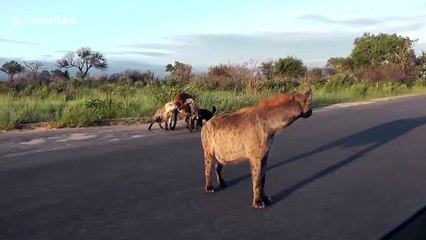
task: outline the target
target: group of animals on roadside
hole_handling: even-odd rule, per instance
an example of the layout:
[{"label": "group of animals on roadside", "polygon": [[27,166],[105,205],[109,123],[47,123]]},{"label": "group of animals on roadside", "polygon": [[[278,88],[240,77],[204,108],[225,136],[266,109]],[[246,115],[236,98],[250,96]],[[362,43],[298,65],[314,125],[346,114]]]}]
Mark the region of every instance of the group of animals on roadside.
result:
[{"label": "group of animals on roadside", "polygon": [[[211,119],[216,111],[216,107],[214,105],[211,110],[199,108],[198,104],[195,100],[190,94],[184,92],[176,95],[173,101],[168,102],[161,108],[156,111],[148,128],[150,131],[154,123],[158,123],[161,129],[168,130],[174,130],[176,126],[178,115],[182,115],[186,123],[187,127],[190,131],[201,129],[203,122],[203,120],[207,121]],[[165,127],[163,129],[162,123],[165,123]]]},{"label": "group of animals on roadside", "polygon": [[252,208],[262,209],[273,201],[264,193],[267,160],[276,134],[281,132],[299,118],[309,118],[312,114],[311,104],[312,100],[312,90],[302,93],[282,93],[260,101],[257,105],[240,109],[231,113],[227,113],[213,117],[215,110],[205,113],[199,109],[194,99],[188,93],[181,93],[176,96],[173,102],[169,102],[155,114],[154,122],[150,126],[155,122],[165,122],[167,127],[167,123],[172,118],[170,113],[175,111],[175,121],[178,112],[184,116],[188,127],[192,132],[193,128],[202,127],[202,118],[208,120],[201,129],[201,139],[205,168],[205,191],[212,194],[216,190],[212,183],[212,169],[214,164],[216,179],[219,188],[226,188],[226,183],[222,176],[222,169],[223,165],[235,164],[245,160],[249,162],[252,180],[253,194]]}]

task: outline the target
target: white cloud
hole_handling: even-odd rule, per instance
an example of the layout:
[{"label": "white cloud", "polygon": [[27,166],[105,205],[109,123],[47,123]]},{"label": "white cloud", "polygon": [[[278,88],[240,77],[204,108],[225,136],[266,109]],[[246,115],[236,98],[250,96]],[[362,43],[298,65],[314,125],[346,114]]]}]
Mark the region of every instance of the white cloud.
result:
[{"label": "white cloud", "polygon": [[171,54],[167,52],[151,51],[111,51],[109,52],[103,52],[107,55],[121,56],[130,55],[138,55],[148,57],[161,57],[168,56]]},{"label": "white cloud", "polygon": [[18,44],[23,45],[39,45],[36,43],[28,41],[16,40],[10,39],[0,38],[0,43]]}]

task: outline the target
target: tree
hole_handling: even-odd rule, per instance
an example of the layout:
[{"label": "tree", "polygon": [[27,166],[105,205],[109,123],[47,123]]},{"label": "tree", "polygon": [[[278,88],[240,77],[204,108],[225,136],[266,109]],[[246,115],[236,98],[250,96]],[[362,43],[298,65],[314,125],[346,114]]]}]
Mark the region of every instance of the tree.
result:
[{"label": "tree", "polygon": [[337,72],[341,72],[352,71],[354,67],[354,64],[352,59],[348,57],[347,58],[339,57],[333,57],[327,60],[327,62],[326,67],[330,68],[336,71]]},{"label": "tree", "polygon": [[233,72],[233,67],[230,65],[220,64],[218,65],[209,67],[208,72],[208,76],[211,78],[232,78]]},{"label": "tree", "polygon": [[323,76],[323,73],[321,68],[313,68],[308,70],[306,75],[308,80],[310,83],[315,82],[322,80]]},{"label": "tree", "polygon": [[52,80],[66,80],[70,78],[68,70],[63,71],[59,69],[58,69],[51,71],[51,75],[50,76]]},{"label": "tree", "polygon": [[245,86],[249,88],[246,89],[254,92],[260,88],[262,83],[261,79],[261,75],[260,68],[257,61],[251,61],[247,63],[236,63],[220,64],[216,66],[211,66],[208,70],[207,75],[210,81],[214,81],[218,83],[221,88],[225,89],[233,89]]},{"label": "tree", "polygon": [[167,64],[166,67],[166,72],[169,72],[171,76],[177,78],[180,82],[185,83],[187,83],[189,80],[191,76],[192,68],[192,66],[188,64],[180,63],[179,61],[175,61],[175,63],[174,65],[170,64]]},{"label": "tree", "polygon": [[422,51],[422,53],[421,55],[417,57],[416,62],[417,67],[418,65],[418,69],[420,77],[425,78],[426,78],[426,52]]},{"label": "tree", "polygon": [[39,81],[43,81],[47,82],[50,81],[51,75],[49,71],[47,70],[42,70],[39,75],[38,78],[41,80]]},{"label": "tree", "polygon": [[271,80],[273,77],[274,69],[274,65],[273,60],[269,60],[265,62],[262,62],[260,66],[260,71],[263,76],[268,80]]},{"label": "tree", "polygon": [[77,56],[73,53],[69,53],[62,58],[57,61],[57,65],[61,68],[69,69],[70,68],[77,68],[79,72],[76,74],[83,80],[87,75],[90,69],[93,68],[104,70],[108,67],[106,61],[105,57],[100,53],[96,51],[92,51],[89,47],[83,47],[77,50]]},{"label": "tree", "polygon": [[122,76],[128,79],[132,80],[132,82],[141,82],[145,84],[151,83],[155,81],[156,79],[155,74],[149,70],[142,72],[138,70],[134,69],[127,69],[129,70],[125,70],[122,74]]},{"label": "tree", "polygon": [[14,75],[21,73],[26,69],[20,64],[13,60],[12,61],[4,63],[0,69],[0,70],[4,72],[8,75],[8,79],[9,81],[13,81]]},{"label": "tree", "polygon": [[303,60],[297,59],[298,58],[287,56],[289,57],[287,57],[283,59],[281,58],[276,61],[274,65],[274,74],[287,78],[296,78],[301,76],[305,74],[307,69],[304,65],[302,61]]},{"label": "tree", "polygon": [[24,63],[25,67],[29,69],[31,71],[33,78],[34,82],[37,79],[38,71],[40,67],[44,65],[43,63],[38,61],[30,62],[28,63],[24,61]]},{"label": "tree", "polygon": [[354,41],[354,47],[350,56],[356,68],[361,68],[372,67],[385,64],[390,64],[401,65],[406,70],[408,70],[415,65],[415,54],[412,46],[418,40],[411,40],[411,38],[399,36],[395,34],[387,34],[381,33],[377,35],[368,33],[364,33],[362,37],[356,38]]}]

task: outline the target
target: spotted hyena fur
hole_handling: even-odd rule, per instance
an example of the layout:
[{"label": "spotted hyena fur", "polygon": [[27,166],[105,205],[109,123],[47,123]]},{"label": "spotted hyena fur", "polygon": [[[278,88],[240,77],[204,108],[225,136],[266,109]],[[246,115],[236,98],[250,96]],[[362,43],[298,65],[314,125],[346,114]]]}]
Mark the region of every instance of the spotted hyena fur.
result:
[{"label": "spotted hyena fur", "polygon": [[221,172],[223,165],[234,164],[245,160],[249,161],[252,179],[253,195],[253,207],[260,209],[272,200],[264,194],[266,164],[274,138],[275,134],[281,131],[290,125],[299,118],[307,118],[311,116],[312,112],[311,106],[312,95],[311,91],[304,93],[281,94],[261,101],[256,106],[241,109],[235,112],[214,117],[205,124],[201,131],[201,139],[205,162],[205,191],[212,194],[215,190],[212,183],[211,174],[212,165],[215,164],[215,169],[218,186],[225,187],[226,183],[222,176]]},{"label": "spotted hyena fur", "polygon": [[157,110],[152,119],[152,121],[148,128],[150,131],[153,125],[153,124],[157,122],[161,129],[164,129],[161,124],[161,123],[165,122],[165,130],[173,130],[176,124],[175,124],[177,120],[177,107],[174,102],[167,102],[162,108]]},{"label": "spotted hyena fur", "polygon": [[187,93],[180,93],[175,96],[174,101],[178,108],[179,113],[183,116],[188,128],[190,131],[197,130],[199,126],[200,117],[199,112],[199,108],[197,103],[193,97]]}]

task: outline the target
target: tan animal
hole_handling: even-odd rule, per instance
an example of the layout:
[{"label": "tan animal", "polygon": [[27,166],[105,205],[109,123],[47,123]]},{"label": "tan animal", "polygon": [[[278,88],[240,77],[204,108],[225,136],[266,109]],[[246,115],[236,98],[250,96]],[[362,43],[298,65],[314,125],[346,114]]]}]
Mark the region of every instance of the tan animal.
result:
[{"label": "tan animal", "polygon": [[265,195],[264,190],[266,165],[275,134],[280,132],[299,118],[307,118],[311,116],[312,112],[311,106],[312,94],[310,90],[304,93],[280,94],[261,101],[256,106],[241,109],[235,112],[214,117],[205,124],[201,131],[201,139],[205,162],[205,191],[209,193],[214,193],[211,176],[212,164],[215,163],[215,167],[217,182],[220,187],[225,187],[225,182],[222,177],[221,172],[223,165],[234,164],[245,160],[249,161],[251,170],[253,190],[253,207],[259,209],[265,208],[265,204],[271,203],[271,199]]},{"label": "tan animal", "polygon": [[190,131],[197,130],[197,129],[199,125],[197,124],[201,118],[200,118],[198,105],[193,97],[187,93],[180,93],[175,96],[174,101],[176,105],[178,108],[179,113],[184,116],[184,119],[187,124],[187,127]]},{"label": "tan animal", "polygon": [[162,108],[157,110],[153,117],[151,124],[150,124],[148,129],[151,130],[152,125],[156,122],[158,123],[161,129],[164,129],[161,124],[161,123],[165,122],[165,130],[173,130],[176,124],[178,112],[177,113],[177,108],[176,104],[172,101],[165,104]]}]

